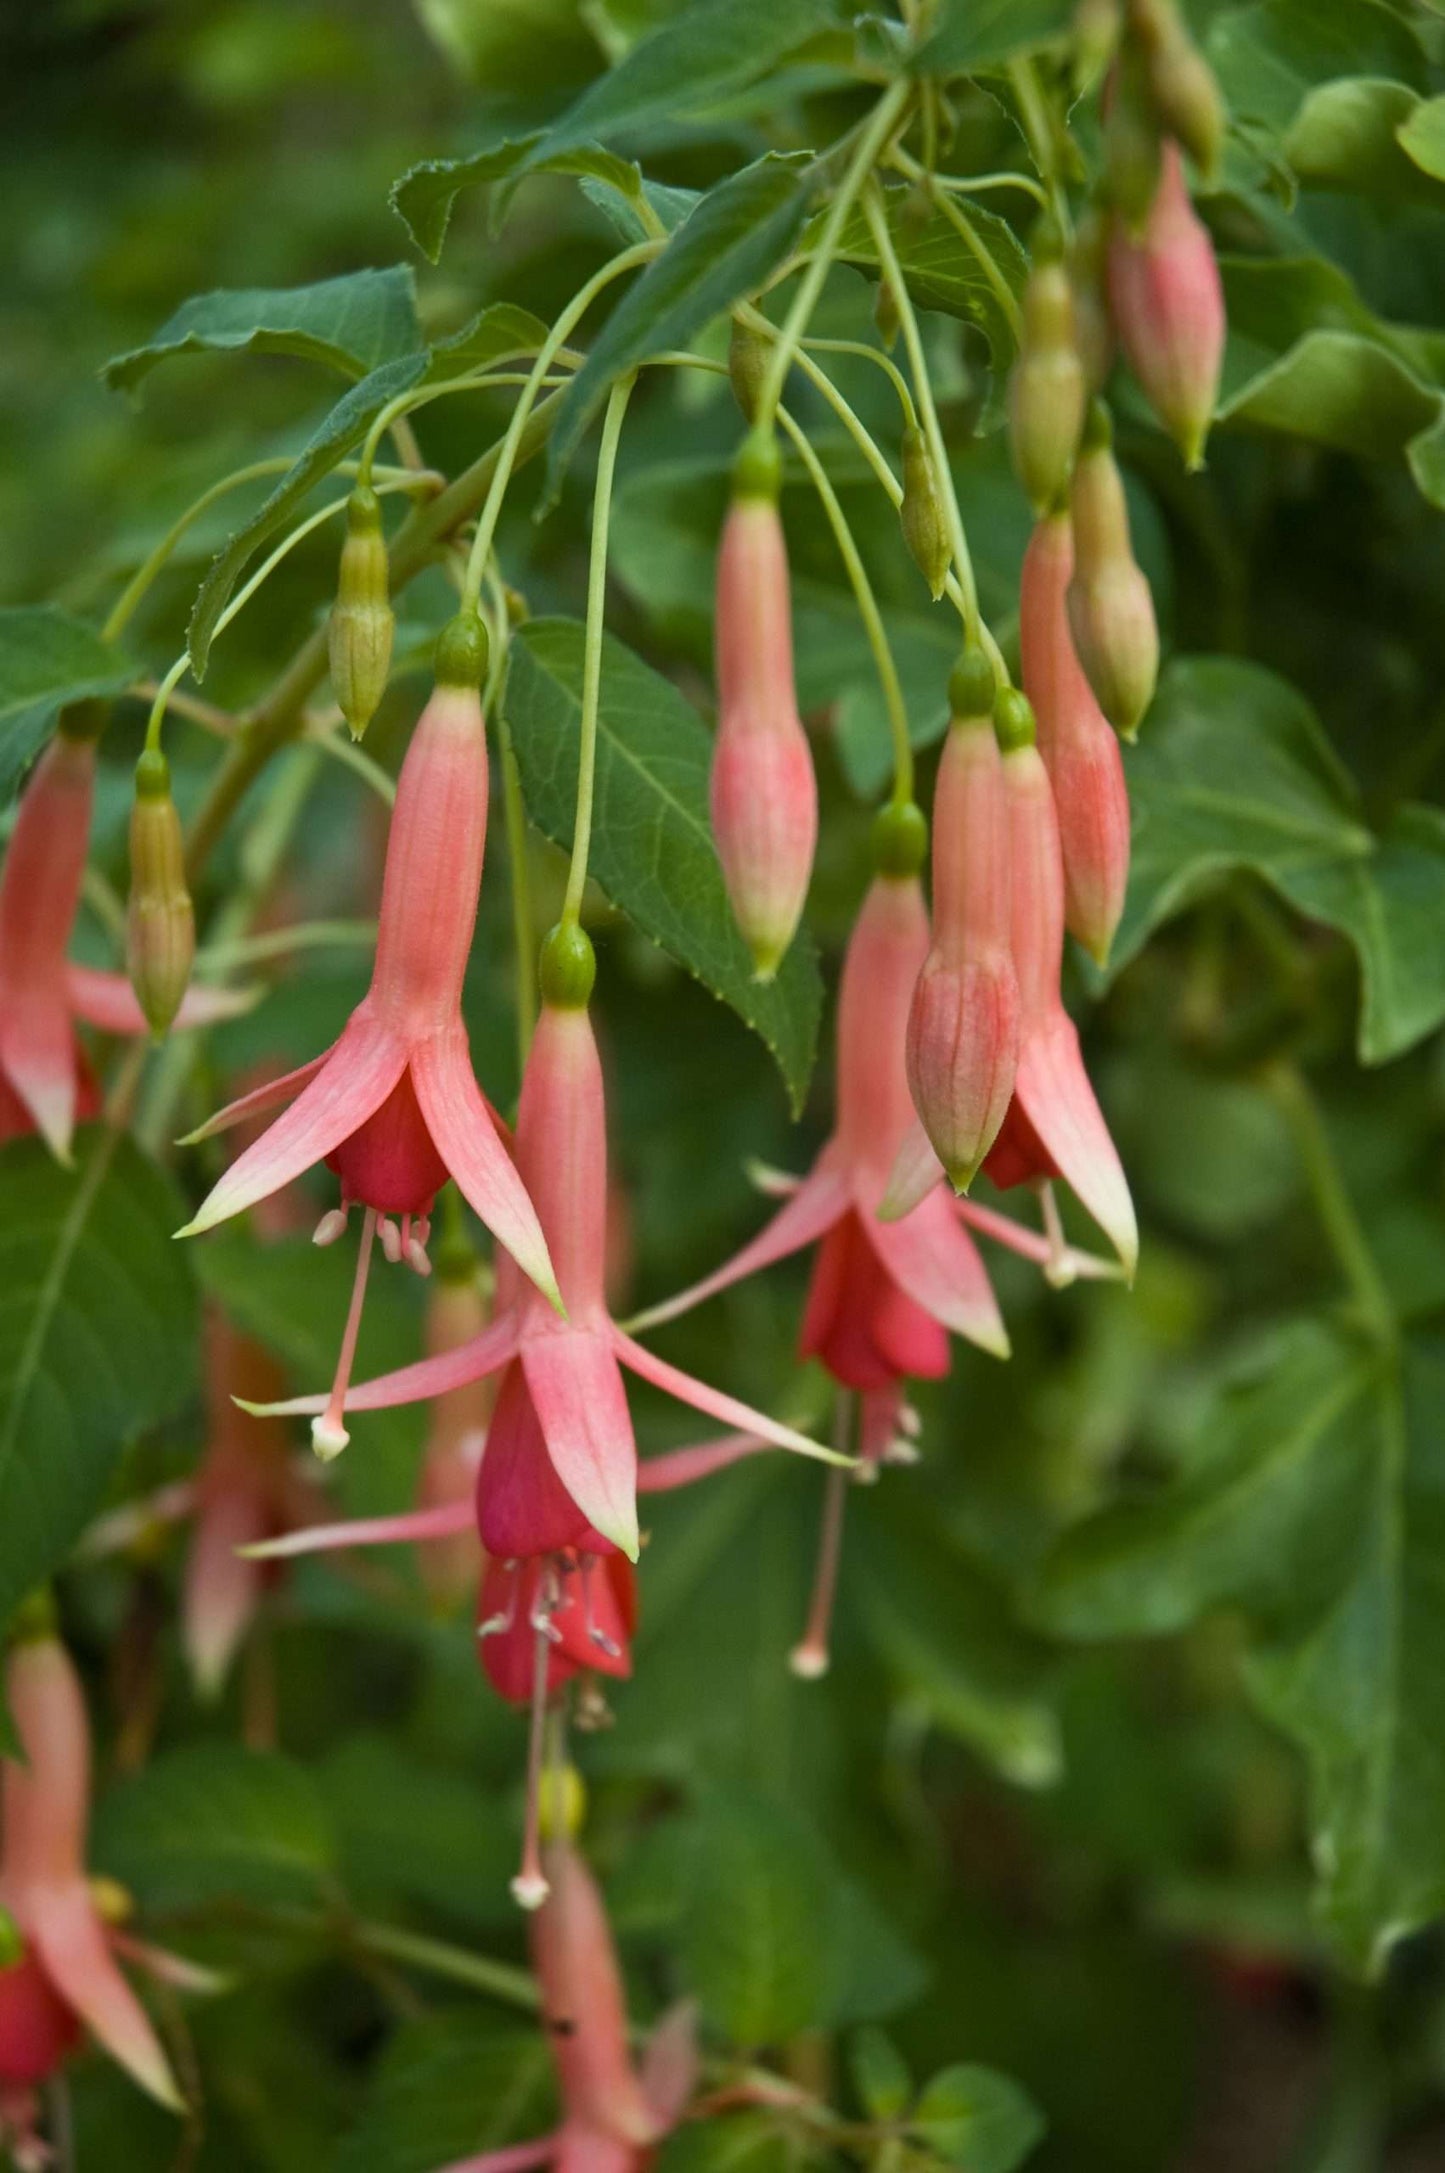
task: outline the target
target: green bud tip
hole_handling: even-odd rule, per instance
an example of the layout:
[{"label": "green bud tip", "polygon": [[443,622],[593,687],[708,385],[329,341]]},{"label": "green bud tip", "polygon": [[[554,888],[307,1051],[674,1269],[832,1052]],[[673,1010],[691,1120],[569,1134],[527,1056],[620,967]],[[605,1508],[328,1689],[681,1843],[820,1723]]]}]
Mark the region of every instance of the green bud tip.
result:
[{"label": "green bud tip", "polygon": [[1037,736],[1033,709],[1026,696],[1010,686],[999,690],[994,703],[994,728],[1000,748],[1006,754],[1034,745]]},{"label": "green bud tip", "polygon": [[734,498],[763,499],[775,503],[780,493],[782,469],[781,455],[775,435],[768,426],[751,430],[740,447],[733,465],[732,486]]},{"label": "green bud tip", "polygon": [[1086,454],[1109,449],[1113,441],[1113,427],[1111,413],[1105,401],[1096,397],[1090,403],[1081,440],[1081,452]]},{"label": "green bud tip", "polygon": [[583,929],[575,923],[563,921],[554,926],[544,940],[541,948],[539,981],[543,1000],[552,1007],[562,1009],[586,1009],[595,981],[596,963],[593,945]]},{"label": "green bud tip", "polygon": [[357,483],[347,502],[347,524],[349,532],[354,535],[372,535],[381,533],[381,508],[377,492],[368,484]]},{"label": "green bud tip", "polygon": [[953,718],[988,718],[993,714],[997,684],[994,665],[980,647],[969,645],[963,652],[949,679],[948,694],[950,713]]},{"label": "green bud tip", "polygon": [[456,615],[443,630],[437,644],[435,675],[438,684],[466,688],[479,688],[486,673],[489,654],[489,640],[485,625],[477,612],[464,610]]},{"label": "green bud tip", "polygon": [[170,773],[166,758],[161,750],[148,748],[143,751],[137,761],[134,780],[137,798],[153,802],[170,798]]},{"label": "green bud tip", "polygon": [[892,801],[879,810],[872,827],[872,845],[875,870],[880,875],[900,880],[915,877],[923,865],[928,850],[928,825],[921,809],[911,801]]}]

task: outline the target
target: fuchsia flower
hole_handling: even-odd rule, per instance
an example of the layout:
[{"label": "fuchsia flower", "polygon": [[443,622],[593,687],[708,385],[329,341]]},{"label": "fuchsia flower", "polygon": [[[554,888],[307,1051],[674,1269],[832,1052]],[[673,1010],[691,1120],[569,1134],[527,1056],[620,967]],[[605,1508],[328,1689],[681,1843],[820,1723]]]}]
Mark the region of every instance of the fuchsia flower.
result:
[{"label": "fuchsia flower", "polygon": [[200,1982],[200,1973],[131,1939],[105,1921],[85,1872],[84,1858],[90,1791],[90,1738],[82,1691],[71,1661],[56,1637],[45,1635],[13,1647],[6,1670],[8,1701],[26,1762],[3,1760],[3,1849],[0,1853],[0,1901],[22,1946],[19,1958],[0,1968],[0,2134],[14,2146],[20,2163],[44,2164],[43,2146],[38,2143],[33,2089],[74,2049],[82,2023],[151,2096],[173,2111],[185,2110],[169,2063],[147,2016],[115,1963],[117,1951],[178,1982]]},{"label": "fuchsia flower", "polygon": [[528,2168],[552,2165],[558,2173],[644,2173],[655,2145],[677,2126],[695,2090],[698,2069],[694,2010],[689,2002],[675,2007],[658,2023],[637,2069],[631,2057],[624,1989],[602,1898],[584,1860],[570,1843],[559,1840],[545,1851],[550,1895],[532,1921],[532,1954],[542,1993],[544,2021],[562,2099],[562,2125],[551,2135],[454,2162],[445,2173],[525,2173]]},{"label": "fuchsia flower", "polygon": [[1137,240],[1122,221],[1115,220],[1108,251],[1108,283],[1111,312],[1128,362],[1155,411],[1176,440],[1190,469],[1199,466],[1217,395],[1226,334],[1226,314],[1221,280],[1208,231],[1193,210],[1178,143],[1165,139],[1157,191]]},{"label": "fuchsia flower", "polygon": [[992,672],[980,656],[981,674],[959,667],[953,717],[939,767],[933,808],[933,943],[914,989],[907,1026],[906,1055],[910,1092],[924,1129],[956,1192],[966,1191],[1003,1122],[1013,1090],[1019,1039],[1018,984],[1011,951],[1008,827],[1001,761],[992,722]]},{"label": "fuchsia flower", "polygon": [[743,452],[722,537],[717,572],[715,641],[719,710],[710,784],[712,827],[734,915],[753,955],[758,979],[772,979],[797,930],[810,878],[817,836],[817,790],[810,748],[797,709],[793,667],[789,578],[786,544],[777,505],[777,450],[769,445],[771,461],[750,441]]},{"label": "fuchsia flower", "polygon": [[[38,760],[20,802],[0,881],[0,1141],[37,1129],[58,1158],[68,1161],[74,1125],[99,1114],[99,1095],[74,1031],[77,1018],[111,1034],[149,1035],[150,1029],[126,977],[70,964],[66,954],[79,902],[90,833],[96,764],[95,741],[69,736],[62,727]],[[249,1000],[233,991],[192,988],[180,1004],[175,1023],[184,1028],[233,1014]]]},{"label": "fuchsia flower", "polygon": [[227,1169],[182,1235],[202,1232],[270,1195],[321,1159],[341,1178],[342,1206],[324,1217],[315,1236],[323,1244],[340,1236],[353,1199],[366,1207],[355,1287],[332,1395],[312,1430],[318,1453],[334,1456],[347,1442],[342,1415],[374,1236],[379,1228],[385,1252],[424,1273],[433,1197],[448,1175],[549,1303],[561,1302],[538,1216],[473,1075],[459,999],[476,918],[489,795],[485,732],[478,687],[486,650],[480,621],[461,616],[445,631],[439,644],[436,688],[416,727],[400,777],[387,848],[375,966],[370,989],[333,1047],[301,1069],[236,1101],[192,1136],[202,1138],[295,1094],[293,1105]]},{"label": "fuchsia flower", "polygon": [[1070,515],[1059,510],[1037,523],[1024,557],[1020,592],[1019,631],[1023,688],[1035,711],[1039,751],[1049,775],[1058,819],[1065,883],[1065,915],[1067,928],[1103,966],[1123,909],[1130,855],[1130,811],[1118,739],[1095,698],[1073,643],[1065,599],[1074,564]]}]

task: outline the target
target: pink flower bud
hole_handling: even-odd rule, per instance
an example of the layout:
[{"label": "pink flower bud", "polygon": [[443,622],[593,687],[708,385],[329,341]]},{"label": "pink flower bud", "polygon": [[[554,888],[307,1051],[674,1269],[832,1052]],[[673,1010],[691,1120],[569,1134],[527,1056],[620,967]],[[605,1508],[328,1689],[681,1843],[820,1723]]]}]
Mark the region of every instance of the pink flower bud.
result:
[{"label": "pink flower bud", "polygon": [[793,674],[789,582],[785,541],[776,503],[761,494],[734,497],[724,525],[717,575],[716,648],[720,713],[711,774],[711,819],[724,878],[738,925],[753,955],[759,980],[772,978],[796,931],[806,897],[817,834],[817,794],[811,754],[797,708]]},{"label": "pink flower bud", "polygon": [[1010,949],[1010,886],[1007,815],[1000,755],[991,720],[986,715],[960,719],[950,729],[938,772],[933,827],[933,943],[914,990],[908,1021],[906,1055],[910,1091],[924,1128],[955,1190],[966,1191],[1003,1122],[1013,1089],[1019,1034],[1018,986]]},{"label": "pink flower bud", "polygon": [[1101,708],[1118,731],[1131,742],[1153,697],[1158,672],[1159,638],[1149,583],[1134,559],[1123,483],[1112,450],[1109,410],[1098,400],[1093,406],[1070,492],[1074,566],[1067,592],[1067,616],[1080,661]]},{"label": "pink flower bud", "polygon": [[1037,524],[1024,558],[1020,593],[1020,642],[1023,687],[1035,710],[1040,750],[1052,784],[1059,821],[1064,865],[1067,927],[1101,964],[1105,963],[1123,907],[1130,853],[1130,812],[1118,741],[1097,703],[1073,645],[1065,599],[1074,561],[1069,515],[1060,512]]},{"label": "pink flower bud", "polygon": [[1176,440],[1189,468],[1198,468],[1216,400],[1226,331],[1223,291],[1210,237],[1190,202],[1177,143],[1164,142],[1159,183],[1138,240],[1116,223],[1109,250],[1109,289],[1113,317],[1130,366],[1162,422]]}]

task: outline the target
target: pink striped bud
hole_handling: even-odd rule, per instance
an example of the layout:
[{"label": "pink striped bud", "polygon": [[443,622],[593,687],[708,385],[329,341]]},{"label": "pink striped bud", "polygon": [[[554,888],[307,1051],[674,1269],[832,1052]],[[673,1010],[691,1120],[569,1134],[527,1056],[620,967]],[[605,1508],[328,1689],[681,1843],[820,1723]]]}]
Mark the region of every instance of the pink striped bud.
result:
[{"label": "pink striped bud", "polygon": [[1159,183],[1138,240],[1118,223],[1111,238],[1108,269],[1111,310],[1127,359],[1157,415],[1175,439],[1190,470],[1199,467],[1217,395],[1226,331],[1223,290],[1210,236],[1191,205],[1177,142],[1164,142]]},{"label": "pink striped bud", "polygon": [[1130,852],[1130,812],[1118,740],[1098,705],[1073,645],[1065,599],[1074,561],[1070,517],[1062,511],[1037,524],[1023,562],[1019,613],[1022,684],[1035,712],[1039,748],[1049,774],[1058,813],[1064,866],[1067,928],[1103,966],[1123,908]]},{"label": "pink striped bud", "polygon": [[1133,740],[1154,693],[1158,670],[1159,639],[1149,583],[1134,559],[1123,483],[1112,449],[1112,431],[1107,407],[1095,401],[1069,495],[1075,567],[1067,589],[1068,618],[1078,656],[1103,713],[1126,739]]},{"label": "pink striped bud", "polygon": [[1050,506],[1066,486],[1084,420],[1087,395],[1084,370],[1075,335],[1072,291],[1056,231],[1046,220],[1034,241],[1034,261],[1023,295],[1023,329],[1009,387],[1010,437],[1015,469],[1031,503],[1040,514]]},{"label": "pink striped bud", "polygon": [[786,546],[776,502],[777,459],[750,439],[744,448],[722,537],[717,573],[716,644],[719,708],[710,790],[712,824],[728,895],[760,980],[771,980],[794,936],[806,897],[817,834],[817,794],[811,754],[797,708],[793,672],[789,579]]},{"label": "pink striped bud", "polygon": [[961,705],[948,734],[937,777],[933,833],[933,942],[914,989],[907,1027],[906,1058],[909,1087],[921,1122],[955,1190],[965,1192],[1000,1129],[1012,1095],[1019,1037],[1018,987],[1010,946],[1011,895],[1007,814],[1000,754],[991,719],[993,674],[981,656],[964,659],[951,690]]}]

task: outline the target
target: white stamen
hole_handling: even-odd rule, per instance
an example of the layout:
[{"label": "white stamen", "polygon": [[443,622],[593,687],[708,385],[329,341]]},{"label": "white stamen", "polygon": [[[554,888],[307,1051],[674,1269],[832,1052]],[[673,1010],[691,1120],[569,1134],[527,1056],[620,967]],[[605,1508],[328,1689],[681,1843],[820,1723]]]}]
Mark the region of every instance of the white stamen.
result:
[{"label": "white stamen", "polygon": [[311,1422],[313,1447],[321,1461],[332,1461],[346,1446],[350,1438],[344,1424],[345,1399],[354,1358],[377,1220],[376,1211],[368,1206],[364,1217],[350,1304],[331,1392],[325,1411]]},{"label": "white stamen", "polygon": [[402,1256],[402,1237],[397,1225],[390,1216],[384,1216],[379,1220],[378,1229],[384,1255],[388,1263],[392,1265],[398,1264]]},{"label": "white stamen", "polygon": [[345,1233],[348,1226],[348,1210],[343,1206],[326,1211],[320,1219],[313,1233],[313,1244],[323,1248],[335,1244]]}]

